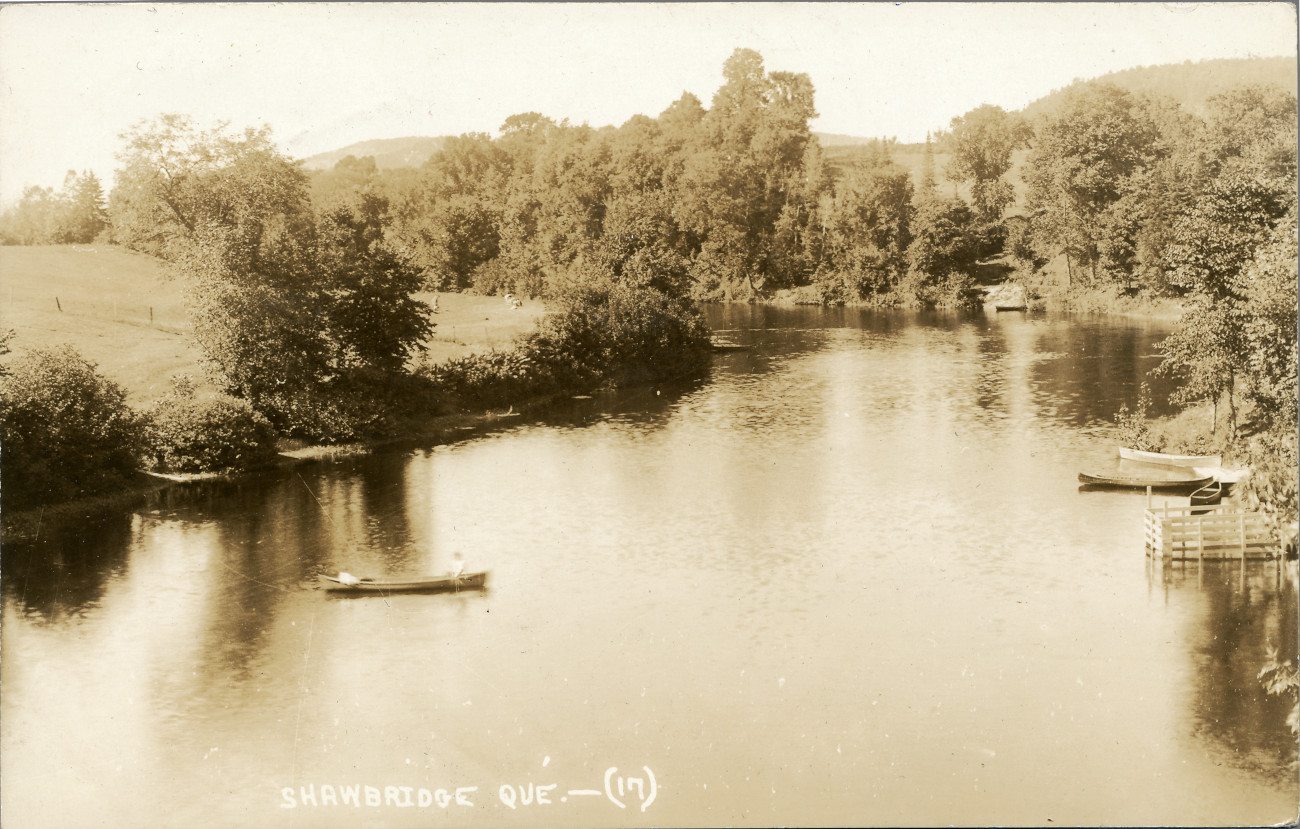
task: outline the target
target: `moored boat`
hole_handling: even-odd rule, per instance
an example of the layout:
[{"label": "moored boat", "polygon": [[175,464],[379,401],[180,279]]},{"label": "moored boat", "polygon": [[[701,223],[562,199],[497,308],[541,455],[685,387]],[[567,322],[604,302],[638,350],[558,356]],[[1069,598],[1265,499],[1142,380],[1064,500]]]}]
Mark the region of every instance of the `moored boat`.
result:
[{"label": "moored boat", "polygon": [[349,595],[382,594],[400,592],[453,592],[483,589],[486,585],[488,571],[463,573],[459,576],[447,575],[435,577],[415,579],[376,579],[347,577],[320,575],[319,579],[322,587],[330,592]]},{"label": "moored boat", "polygon": [[1152,452],[1124,447],[1119,447],[1119,454],[1121,459],[1172,467],[1192,469],[1212,468],[1221,466],[1222,460],[1221,455],[1183,455]]},{"label": "moored boat", "polygon": [[1225,493],[1225,485],[1217,481],[1213,481],[1205,486],[1192,492],[1189,497],[1189,505],[1193,507],[1200,507],[1218,505],[1221,501]]},{"label": "moored boat", "polygon": [[1158,470],[1144,473],[1128,473],[1116,472],[1097,474],[1079,473],[1078,479],[1082,484],[1101,487],[1117,487],[1142,489],[1190,491],[1198,490],[1214,481],[1214,476],[1201,476],[1194,473],[1185,475],[1172,472],[1162,472]]}]

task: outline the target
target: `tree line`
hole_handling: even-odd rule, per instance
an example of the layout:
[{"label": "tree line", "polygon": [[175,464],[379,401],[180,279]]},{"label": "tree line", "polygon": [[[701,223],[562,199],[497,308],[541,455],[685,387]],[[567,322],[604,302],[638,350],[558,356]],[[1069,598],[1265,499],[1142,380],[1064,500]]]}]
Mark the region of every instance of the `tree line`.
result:
[{"label": "tree line", "polygon": [[[1051,261],[1063,261],[1073,288],[1181,296],[1189,310],[1165,347],[1165,370],[1182,377],[1185,398],[1249,402],[1256,432],[1276,432],[1295,420],[1294,268],[1296,103],[1294,95],[1263,87],[1244,87],[1209,99],[1203,114],[1185,111],[1176,102],[1097,83],[1071,88],[1054,110],[1035,122],[987,104],[960,115],[928,145],[917,177],[891,158],[891,141],[874,142],[842,170],[831,167],[809,125],[816,116],[814,86],[806,74],[767,70],[759,53],[738,48],[727,61],[709,107],[687,92],[658,115],[599,129],[524,112],[506,119],[497,138],[475,132],[450,139],[422,167],[379,170],[372,158],[348,158],[313,176],[275,147],[269,129],[200,128],[188,117],[166,114],[126,132],[113,188],[106,200],[93,174],[70,175],[59,194],[35,188],[0,219],[0,238],[11,244],[104,239],[166,259],[182,282],[205,371],[226,399],[226,414],[260,418],[277,435],[331,442],[402,432],[409,415],[584,384],[696,370],[702,365],[708,336],[693,302],[761,298],[785,292],[808,302],[959,305],[972,301],[979,262],[998,256],[1028,283]],[[434,325],[421,290],[536,295],[559,311],[518,352],[422,366],[421,346]],[[181,388],[168,411],[186,422],[161,432],[176,440],[209,413]],[[1012,184],[1013,160],[1025,151],[1023,205]],[[969,195],[939,187],[941,176]],[[157,457],[185,456],[164,446]]]},{"label": "tree line", "polygon": [[110,221],[103,187],[93,171],[78,172],[69,170],[60,190],[32,185],[25,189],[17,205],[0,215],[0,245],[82,244],[111,240]]},{"label": "tree line", "polygon": [[[786,288],[812,301],[953,304],[969,299],[979,260],[1001,254],[1024,275],[1060,259],[1072,285],[1183,296],[1196,287],[1182,266],[1176,228],[1195,200],[1231,175],[1276,192],[1294,178],[1295,96],[1273,87],[1245,86],[1216,95],[1193,113],[1166,96],[1128,92],[1112,84],[1084,82],[1055,95],[1053,108],[1032,121],[987,103],[953,119],[932,148],[949,159],[939,170],[930,160],[916,177],[891,159],[891,141],[875,141],[843,169],[830,166],[808,123],[817,116],[813,83],[806,74],[767,70],[759,53],[739,48],[722,66],[723,81],[708,107],[688,92],[655,117],[637,115],[618,128],[575,125],[530,111],[507,118],[497,138],[475,132],[452,138],[421,167],[379,170],[372,158],[347,158],[307,178],[310,208],[321,214],[342,208],[369,216],[383,240],[421,270],[426,288],[547,296],[561,283],[613,277],[704,300],[767,298]],[[70,179],[58,195],[36,188],[0,222],[4,241],[70,238],[9,228],[54,228],[33,218],[58,202],[77,223],[128,247],[172,259],[174,237],[192,235],[198,216],[187,192],[194,163],[229,170],[232,178],[254,174],[251,156],[275,154],[268,135],[226,144],[174,115],[126,135],[128,149],[106,205],[88,181]],[[1011,183],[1014,153],[1029,150],[1018,172],[1028,191],[1019,205]],[[177,144],[148,158],[142,143],[162,137]],[[179,150],[181,134],[209,157],[185,159]],[[940,194],[939,177],[962,186],[967,198]],[[161,199],[143,198],[157,184]]]}]

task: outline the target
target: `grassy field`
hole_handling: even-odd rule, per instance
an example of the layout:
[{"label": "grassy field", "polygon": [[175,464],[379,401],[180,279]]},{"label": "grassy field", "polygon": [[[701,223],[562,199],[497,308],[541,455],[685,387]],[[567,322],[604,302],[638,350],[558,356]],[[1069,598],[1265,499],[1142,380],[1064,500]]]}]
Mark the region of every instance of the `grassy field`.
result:
[{"label": "grassy field", "polygon": [[[172,376],[189,373],[201,379],[198,350],[190,340],[180,281],[166,279],[166,265],[159,260],[111,246],[0,246],[0,329],[14,329],[13,349],[70,344],[126,389],[133,406],[145,405],[169,391]],[[423,299],[438,302],[435,333],[426,345],[431,358],[439,361],[496,348],[508,347],[514,339],[534,328],[543,311],[540,301],[527,300],[520,309],[511,309],[501,298],[458,294],[428,294]]]}]

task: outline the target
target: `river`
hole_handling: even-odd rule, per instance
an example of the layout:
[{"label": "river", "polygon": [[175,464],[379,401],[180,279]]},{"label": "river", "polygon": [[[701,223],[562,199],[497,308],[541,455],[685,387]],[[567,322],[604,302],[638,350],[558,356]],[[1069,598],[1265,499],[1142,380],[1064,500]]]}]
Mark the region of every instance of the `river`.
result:
[{"label": "river", "polygon": [[[1113,416],[1155,364],[1164,323],[1105,318],[722,306],[708,311],[718,335],[749,349],[719,353],[708,376],[690,383],[601,394],[465,432],[459,441],[168,491],[145,509],[44,525],[38,541],[4,547],[0,731],[4,827],[130,827],[878,825],[1249,825],[1294,820],[1298,795],[1287,701],[1265,695],[1256,677],[1270,644],[1297,652],[1293,564],[1151,565],[1143,554],[1142,494],[1079,491],[1077,472],[1115,466]],[[445,571],[455,550],[492,575],[486,592],[339,599],[315,588],[319,572],[404,576]]]}]

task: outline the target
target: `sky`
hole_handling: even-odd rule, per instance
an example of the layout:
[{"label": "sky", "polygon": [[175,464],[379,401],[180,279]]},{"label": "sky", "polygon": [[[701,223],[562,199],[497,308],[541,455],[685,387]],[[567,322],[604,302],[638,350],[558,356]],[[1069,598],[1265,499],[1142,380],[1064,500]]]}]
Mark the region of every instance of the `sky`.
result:
[{"label": "sky", "polygon": [[0,204],[12,204],[27,185],[60,187],[65,171],[92,169],[109,189],[123,130],[166,111],[192,115],[203,127],[227,120],[235,127],[270,125],[281,148],[298,158],[368,139],[496,131],[508,115],[529,111],[594,126],[619,125],[636,113],[656,115],[688,90],[709,105],[728,55],[741,46],[759,51],[767,69],[808,73],[816,89],[816,131],[916,141],[984,102],[1014,110],[1070,82],[1136,66],[1230,57],[1296,55],[1297,15],[1290,3],[452,3],[307,3],[274,4],[208,3],[6,5],[0,8]]}]

